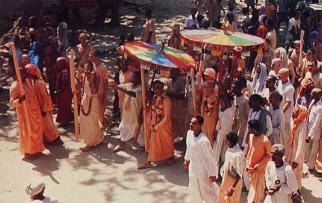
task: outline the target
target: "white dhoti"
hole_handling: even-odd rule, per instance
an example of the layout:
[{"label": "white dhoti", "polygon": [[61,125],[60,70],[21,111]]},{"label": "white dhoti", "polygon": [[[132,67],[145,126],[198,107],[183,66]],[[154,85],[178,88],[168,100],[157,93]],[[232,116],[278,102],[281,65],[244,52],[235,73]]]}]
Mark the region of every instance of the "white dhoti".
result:
[{"label": "white dhoti", "polygon": [[218,185],[214,182],[215,183],[210,182],[208,178],[198,178],[191,176],[189,176],[189,186],[190,202],[193,203],[217,203],[218,201],[218,189],[219,191]]}]

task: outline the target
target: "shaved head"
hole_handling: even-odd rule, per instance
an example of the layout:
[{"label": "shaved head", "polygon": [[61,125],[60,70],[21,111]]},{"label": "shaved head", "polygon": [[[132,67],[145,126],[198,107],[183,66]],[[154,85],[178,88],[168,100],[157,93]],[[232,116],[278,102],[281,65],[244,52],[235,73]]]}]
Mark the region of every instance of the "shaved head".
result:
[{"label": "shaved head", "polygon": [[279,70],[279,74],[289,74],[289,70],[286,68],[282,68]]}]

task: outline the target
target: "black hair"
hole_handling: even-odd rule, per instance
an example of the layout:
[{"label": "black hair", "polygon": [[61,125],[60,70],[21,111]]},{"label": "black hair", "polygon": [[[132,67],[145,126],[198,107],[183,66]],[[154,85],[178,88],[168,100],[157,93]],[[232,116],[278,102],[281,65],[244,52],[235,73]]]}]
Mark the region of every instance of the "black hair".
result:
[{"label": "black hair", "polygon": [[233,84],[240,89],[245,89],[243,88],[247,87],[247,81],[245,77],[241,77],[237,78],[237,79],[233,81]]},{"label": "black hair", "polygon": [[164,86],[164,83],[163,82],[159,80],[155,80],[153,83],[154,87],[155,85],[159,85]]},{"label": "black hair", "polygon": [[270,97],[274,97],[278,98],[279,102],[278,100],[278,103],[282,101],[283,97],[282,96],[279,92],[275,91],[271,93],[273,94],[270,95]]},{"label": "black hair", "polygon": [[102,54],[100,50],[96,48],[95,47],[92,51],[92,54],[96,57],[101,57]]},{"label": "black hair", "polygon": [[271,41],[270,40],[266,38],[265,41],[267,44],[271,45]]},{"label": "black hair", "polygon": [[249,99],[249,101],[254,100],[260,101],[259,102],[261,106],[265,104],[266,103],[265,100],[261,95],[257,94],[252,94]]},{"label": "black hair", "polygon": [[236,132],[232,131],[230,132],[226,135],[226,139],[233,145],[231,146],[235,146],[238,142],[238,136]]},{"label": "black hair", "polygon": [[234,14],[232,12],[228,12],[227,15],[228,22],[229,21],[233,21],[234,17]]},{"label": "black hair", "polygon": [[197,115],[194,117],[200,125],[202,125],[204,121],[203,117],[201,115]]},{"label": "black hair", "polygon": [[196,8],[191,8],[190,12],[191,10],[191,12],[195,12],[196,14],[197,10]]},{"label": "black hair", "polygon": [[257,132],[261,132],[261,124],[259,120],[255,119],[248,121],[248,124],[250,128],[256,130]]},{"label": "black hair", "polygon": [[273,80],[274,84],[275,84],[277,80],[276,76],[272,75],[267,76],[269,77]]},{"label": "black hair", "polygon": [[242,9],[242,13],[245,15],[249,13],[249,9],[247,7],[243,7]]},{"label": "black hair", "polygon": [[274,21],[270,19],[267,20],[267,25],[269,28],[273,28],[274,26]]}]

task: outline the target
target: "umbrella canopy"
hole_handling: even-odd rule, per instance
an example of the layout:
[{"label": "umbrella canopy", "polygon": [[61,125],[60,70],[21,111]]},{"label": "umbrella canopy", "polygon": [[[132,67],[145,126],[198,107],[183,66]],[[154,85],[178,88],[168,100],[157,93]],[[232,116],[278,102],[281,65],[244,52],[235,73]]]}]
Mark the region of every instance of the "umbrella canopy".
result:
[{"label": "umbrella canopy", "polygon": [[322,5],[320,4],[309,4],[309,7],[314,10],[317,11],[322,11]]},{"label": "umbrella canopy", "polygon": [[181,32],[181,35],[183,42],[201,48],[205,45],[210,49],[214,49],[227,51],[231,51],[237,46],[242,47],[244,51],[255,50],[259,48],[265,41],[261,38],[256,36],[243,33],[239,32],[230,32],[224,33],[224,30],[215,29],[211,30],[185,30]]},{"label": "umbrella canopy", "polygon": [[138,60],[143,64],[151,67],[170,70],[175,68],[182,69],[189,69],[195,67],[195,61],[192,56],[183,52],[179,50],[168,47],[164,47],[163,52],[159,51],[161,47],[160,45],[152,44],[139,41],[129,42],[125,43],[124,48],[125,53],[131,58]]}]

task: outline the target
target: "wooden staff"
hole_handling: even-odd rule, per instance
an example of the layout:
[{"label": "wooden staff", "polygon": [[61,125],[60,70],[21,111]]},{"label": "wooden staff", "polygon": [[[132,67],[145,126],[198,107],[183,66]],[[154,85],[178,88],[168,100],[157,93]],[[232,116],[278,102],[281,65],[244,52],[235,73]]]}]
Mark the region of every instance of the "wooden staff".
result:
[{"label": "wooden staff", "polygon": [[[22,96],[25,95],[25,90],[24,92],[23,84],[20,71],[16,53],[15,45],[13,42],[9,45],[11,45],[11,50],[12,52],[15,69],[18,85],[19,83],[20,92]],[[24,120],[25,118],[27,128],[27,132],[30,133],[31,131],[31,127],[29,117],[29,113],[27,108],[26,99],[22,101],[22,108],[25,116]]]},{"label": "wooden staff", "polygon": [[150,141],[148,136],[147,121],[147,106],[146,93],[145,78],[144,69],[144,65],[141,64],[140,67],[141,78],[142,90],[143,109],[143,125],[144,133],[145,145],[145,149],[148,153],[149,145],[149,141]]},{"label": "wooden staff", "polygon": [[191,82],[192,94],[193,108],[193,112],[196,112],[196,95],[195,84],[195,80],[194,76],[195,78],[195,73],[193,68],[190,69],[191,73]]},{"label": "wooden staff", "polygon": [[[301,30],[300,39],[300,51],[298,65],[298,67],[295,67],[296,68],[300,67],[300,66],[302,62],[303,55],[302,53],[304,41],[304,35],[305,31],[303,30]],[[303,70],[301,70],[302,75],[303,74]]]},{"label": "wooden staff", "polygon": [[71,87],[73,94],[73,98],[74,116],[75,134],[76,139],[80,138],[79,137],[79,128],[78,111],[78,107],[77,96],[76,91],[77,93],[76,87],[75,80],[76,82],[75,75],[75,64],[74,59],[75,53],[73,49],[72,48],[70,55],[70,73]]}]

